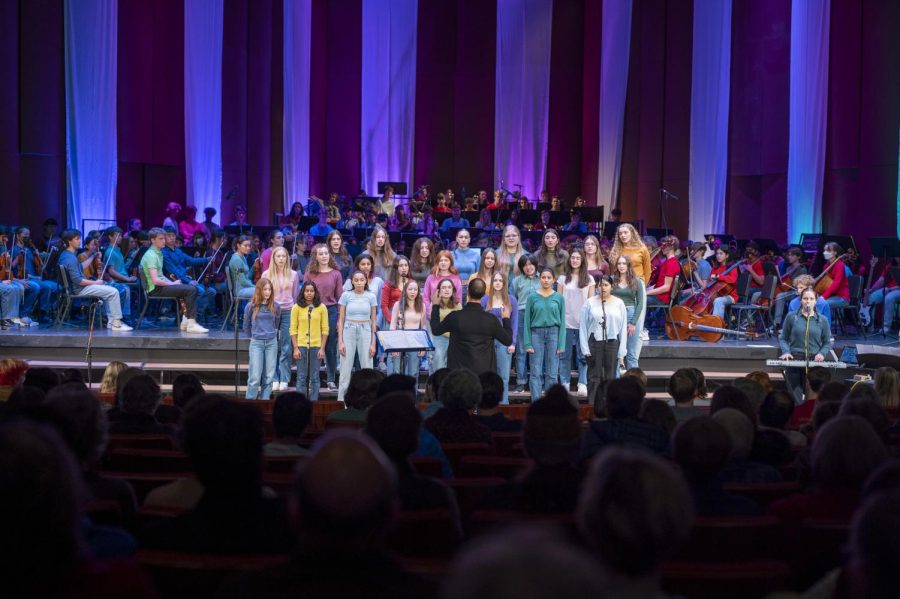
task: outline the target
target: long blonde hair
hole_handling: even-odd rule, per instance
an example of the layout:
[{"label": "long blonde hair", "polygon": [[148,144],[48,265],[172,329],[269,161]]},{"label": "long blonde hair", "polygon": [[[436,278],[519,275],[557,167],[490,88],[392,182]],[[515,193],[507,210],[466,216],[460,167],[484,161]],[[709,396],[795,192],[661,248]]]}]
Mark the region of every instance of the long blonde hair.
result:
[{"label": "long blonde hair", "polygon": [[116,391],[117,379],[119,374],[128,367],[124,362],[111,360],[104,371],[100,385],[99,393],[115,393]]},{"label": "long blonde hair", "polygon": [[[524,253],[521,233],[518,227],[514,225],[506,225],[503,230],[503,236],[501,240],[500,246],[497,250],[497,264],[495,268],[507,274],[508,278],[519,273],[518,266],[518,262],[520,258]],[[516,232],[518,239],[514,256],[511,259],[506,247],[505,240],[506,234],[510,231]]]},{"label": "long blonde hair", "polygon": [[[275,313],[277,309],[274,298],[275,298],[274,284],[267,278],[261,277],[257,283],[252,297],[251,302],[253,304],[252,319],[255,320],[262,305],[266,305],[271,313]],[[271,290],[268,301],[263,299],[263,290],[267,284]]]},{"label": "long blonde hair", "polygon": [[[270,264],[268,269],[262,273],[262,277],[267,278],[272,282],[273,288],[273,294],[279,291],[289,290],[292,284],[293,274],[290,264],[290,258],[287,248],[280,246],[273,249],[270,259]],[[285,265],[279,269],[276,264],[275,259],[277,253],[283,252],[286,258]]]},{"label": "long blonde hair", "polygon": [[880,367],[876,372],[874,378],[875,389],[880,399],[883,408],[897,408],[900,403],[900,379],[896,370],[891,367]]},{"label": "long blonde hair", "polygon": [[[634,226],[629,223],[622,223],[617,228],[613,247],[610,252],[610,258],[614,265],[615,259],[626,249],[635,250],[646,249],[646,246]],[[619,231],[624,228],[631,232],[631,240],[627,246],[623,246],[619,237]]]}]

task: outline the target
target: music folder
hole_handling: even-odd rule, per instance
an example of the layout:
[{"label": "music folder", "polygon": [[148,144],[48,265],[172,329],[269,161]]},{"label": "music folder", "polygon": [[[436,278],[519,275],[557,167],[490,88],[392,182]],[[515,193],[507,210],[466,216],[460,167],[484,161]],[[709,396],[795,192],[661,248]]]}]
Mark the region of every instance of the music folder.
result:
[{"label": "music folder", "polygon": [[376,337],[378,345],[383,352],[434,351],[434,347],[427,329],[398,329],[396,330],[381,330],[376,332]]}]

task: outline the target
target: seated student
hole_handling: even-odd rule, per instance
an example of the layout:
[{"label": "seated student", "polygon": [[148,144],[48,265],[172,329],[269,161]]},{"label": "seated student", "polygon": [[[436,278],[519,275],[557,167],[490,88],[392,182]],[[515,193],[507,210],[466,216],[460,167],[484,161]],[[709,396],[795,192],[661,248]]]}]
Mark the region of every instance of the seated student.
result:
[{"label": "seated student", "polygon": [[309,234],[316,237],[326,237],[334,228],[327,223],[329,215],[328,212],[324,210],[320,210],[318,214],[318,223],[309,228]]},{"label": "seated student", "polygon": [[5,330],[14,326],[25,325],[21,319],[19,310],[24,298],[24,288],[16,284],[11,279],[4,279],[0,281],[0,330]]},{"label": "seated student", "polygon": [[65,249],[61,254],[59,260],[59,267],[65,269],[69,282],[70,292],[73,296],[86,297],[96,297],[103,300],[105,309],[110,317],[107,327],[115,331],[129,331],[133,329],[122,321],[123,316],[120,301],[120,295],[117,290],[101,281],[90,280],[85,277],[75,253],[81,244],[81,235],[76,229],[67,229],[62,235],[62,240],[65,245]]},{"label": "seated student", "polygon": [[184,514],[146,528],[142,541],[143,547],[175,551],[224,554],[251,554],[286,553],[293,544],[283,502],[265,496],[261,482],[263,431],[260,411],[255,407],[230,401],[223,396],[207,395],[191,403],[182,423],[181,444],[191,463],[195,474],[204,491],[195,508]]},{"label": "seated student", "polygon": [[673,437],[673,457],[680,466],[691,491],[697,516],[733,516],[756,515],[760,514],[760,507],[748,498],[725,491],[719,476],[722,469],[728,461],[732,447],[731,439],[725,428],[714,419],[707,416],[697,416],[679,426]]},{"label": "seated student", "polygon": [[117,419],[111,424],[109,429],[111,434],[145,435],[152,434],[174,434],[174,429],[171,425],[161,424],[157,421],[154,415],[156,410],[162,399],[159,385],[153,377],[147,374],[142,374],[131,379],[125,384],[118,404],[120,409]]},{"label": "seated student", "polygon": [[58,282],[42,276],[43,263],[31,239],[30,228],[21,226],[15,229],[15,238],[11,248],[12,269],[16,273],[24,273],[25,277],[20,277],[19,274],[14,275],[20,280],[27,280],[31,285],[36,284],[39,288],[38,306],[41,312],[48,316],[52,313],[59,290]]},{"label": "seated student", "polygon": [[500,410],[499,405],[503,397],[504,387],[503,380],[496,372],[486,371],[478,375],[481,384],[482,390],[477,413],[475,417],[477,421],[486,426],[493,432],[518,432],[522,430],[522,423],[518,420],[509,420]]},{"label": "seated student", "polygon": [[[38,322],[32,320],[30,317],[35,306],[39,298],[41,288],[37,282],[26,278],[21,278],[19,270],[7,260],[7,271],[3,277],[9,282],[4,284],[17,286],[24,298],[19,309],[21,313],[21,317],[12,322],[17,326],[38,326]],[[9,238],[12,231],[4,225],[0,225],[0,255],[7,255]]]},{"label": "seated student", "polygon": [[274,431],[274,439],[263,446],[263,454],[267,457],[304,457],[310,455],[310,451],[298,445],[303,433],[310,423],[312,414],[312,403],[300,392],[286,392],[278,395],[275,400],[272,413],[272,419]]},{"label": "seated student", "polygon": [[234,290],[234,295],[239,298],[248,300],[253,296],[255,285],[250,275],[250,267],[248,261],[248,257],[251,253],[252,249],[252,242],[250,238],[242,235],[234,239],[234,251],[227,266],[231,275],[231,279]]},{"label": "seated student", "polygon": [[172,281],[164,277],[164,262],[162,249],[166,244],[166,231],[161,228],[154,228],[149,231],[151,245],[142,258],[140,264],[150,297],[173,297],[184,300],[185,313],[180,324],[181,331],[201,334],[209,331],[196,322],[197,312],[196,304],[198,292],[197,287]]},{"label": "seated student", "polygon": [[195,258],[187,255],[181,248],[176,246],[176,231],[171,228],[165,230],[165,244],[162,249],[164,273],[174,281],[197,288],[197,310],[199,314],[206,314],[215,304],[216,290],[214,286],[204,286],[190,274],[189,268],[196,268],[199,273],[209,262],[209,258]]},{"label": "seated student", "polygon": [[706,413],[703,409],[694,406],[693,402],[696,397],[697,386],[697,382],[693,372],[689,369],[677,369],[670,377],[667,384],[667,391],[674,402],[674,412],[676,421],[680,423],[696,417],[704,415]]}]

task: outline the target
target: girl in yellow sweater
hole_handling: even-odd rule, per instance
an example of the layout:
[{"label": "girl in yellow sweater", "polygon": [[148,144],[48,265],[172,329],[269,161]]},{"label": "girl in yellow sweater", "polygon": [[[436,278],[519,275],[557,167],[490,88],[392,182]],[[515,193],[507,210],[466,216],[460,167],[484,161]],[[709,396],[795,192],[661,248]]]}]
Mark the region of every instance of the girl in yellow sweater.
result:
[{"label": "girl in yellow sweater", "polygon": [[320,387],[319,374],[321,362],[325,355],[325,346],[329,331],[327,308],[321,302],[320,295],[314,282],[306,280],[301,287],[296,304],[291,308],[290,327],[289,332],[293,347],[293,357],[297,362],[297,391],[306,394],[310,401],[318,400]]},{"label": "girl in yellow sweater", "polygon": [[651,260],[648,248],[642,241],[634,226],[628,223],[623,223],[617,229],[614,245],[610,253],[610,263],[615,265],[617,257],[624,254],[630,258],[635,276],[640,277],[647,286],[651,273]]}]

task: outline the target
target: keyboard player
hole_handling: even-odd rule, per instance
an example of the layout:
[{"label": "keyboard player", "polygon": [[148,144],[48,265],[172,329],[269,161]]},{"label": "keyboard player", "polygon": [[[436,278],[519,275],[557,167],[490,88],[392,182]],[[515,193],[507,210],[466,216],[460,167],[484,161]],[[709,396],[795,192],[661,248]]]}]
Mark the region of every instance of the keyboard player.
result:
[{"label": "keyboard player", "polygon": [[[801,293],[799,310],[789,313],[785,320],[780,336],[781,360],[801,360],[808,364],[822,362],[831,351],[831,332],[828,320],[816,310],[817,295],[813,287],[808,287]],[[805,383],[807,367],[789,367],[784,369],[785,381],[789,391],[794,397],[797,403],[801,402]]]}]

